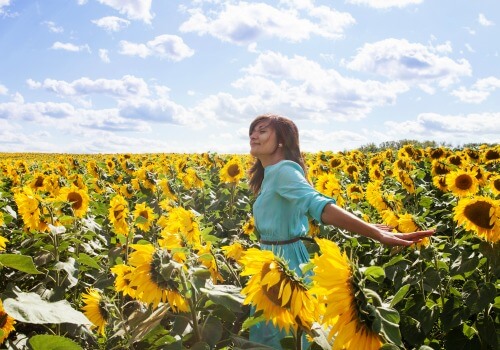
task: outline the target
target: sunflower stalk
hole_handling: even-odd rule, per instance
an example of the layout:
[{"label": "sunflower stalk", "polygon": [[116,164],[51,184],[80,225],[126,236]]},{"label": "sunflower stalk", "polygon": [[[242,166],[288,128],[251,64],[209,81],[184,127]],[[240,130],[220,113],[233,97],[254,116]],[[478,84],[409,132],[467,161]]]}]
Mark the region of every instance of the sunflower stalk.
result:
[{"label": "sunflower stalk", "polygon": [[199,328],[198,320],[196,310],[196,302],[195,298],[196,298],[195,294],[188,285],[186,277],[184,271],[180,268],[180,277],[182,285],[186,294],[189,305],[191,315],[191,319],[195,337],[195,342],[201,341],[201,332]]}]

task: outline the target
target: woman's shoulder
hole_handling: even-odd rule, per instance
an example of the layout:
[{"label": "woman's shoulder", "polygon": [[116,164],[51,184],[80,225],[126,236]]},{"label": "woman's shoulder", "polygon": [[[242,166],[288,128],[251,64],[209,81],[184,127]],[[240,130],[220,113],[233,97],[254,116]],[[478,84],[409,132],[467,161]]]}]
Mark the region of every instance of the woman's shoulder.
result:
[{"label": "woman's shoulder", "polygon": [[297,163],[291,160],[283,160],[278,163],[277,163],[275,168],[277,172],[281,173],[285,173],[289,172],[290,173],[294,173],[298,171],[301,175],[304,175],[304,172],[301,166]]}]

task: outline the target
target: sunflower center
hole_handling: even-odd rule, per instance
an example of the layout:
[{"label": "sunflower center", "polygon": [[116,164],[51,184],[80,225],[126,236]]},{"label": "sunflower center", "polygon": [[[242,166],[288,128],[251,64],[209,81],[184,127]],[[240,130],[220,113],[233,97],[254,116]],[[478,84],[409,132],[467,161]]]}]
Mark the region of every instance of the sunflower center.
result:
[{"label": "sunflower center", "polygon": [[353,173],[357,172],[357,170],[356,166],[350,165],[352,166],[348,166],[347,171],[348,173],[352,175]]},{"label": "sunflower center", "polygon": [[448,168],[442,164],[437,164],[434,168],[435,173],[438,175],[445,175],[449,173],[450,172]]},{"label": "sunflower center", "polygon": [[44,180],[42,176],[38,176],[35,182],[34,186],[37,188],[39,188],[43,186],[43,180]]},{"label": "sunflower center", "polygon": [[237,164],[233,164],[229,166],[227,171],[229,176],[234,177],[240,174],[240,169],[238,165]]},{"label": "sunflower center", "polygon": [[108,311],[107,311],[105,306],[105,302],[101,300],[98,305],[99,312],[102,318],[106,321],[108,320],[109,315]]},{"label": "sunflower center", "polygon": [[466,190],[471,188],[472,184],[473,184],[472,179],[468,174],[462,174],[456,177],[455,183],[456,187],[460,189],[461,190]]},{"label": "sunflower center", "polygon": [[341,165],[341,161],[339,159],[335,159],[331,161],[331,166],[334,168],[339,167]]},{"label": "sunflower center", "polygon": [[139,215],[144,218],[147,219],[149,218],[148,213],[145,209],[144,211],[141,211]]},{"label": "sunflower center", "polygon": [[496,179],[493,182],[493,186],[496,190],[500,191],[500,178]]},{"label": "sunflower center", "polygon": [[68,201],[72,203],[72,207],[73,209],[77,209],[81,208],[83,203],[83,199],[81,195],[79,193],[75,192],[70,192],[68,195]]},{"label": "sunflower center", "polygon": [[[280,307],[282,307],[282,301],[280,295],[280,288],[282,283],[287,283],[287,281],[283,281],[287,278],[280,272],[281,276],[279,282],[270,287],[267,285],[262,285],[262,291],[271,302]],[[276,262],[265,263],[261,272],[261,280],[272,270],[271,265],[275,268]],[[283,307],[288,308],[291,303],[291,298]]]},{"label": "sunflower center", "polygon": [[0,329],[2,329],[5,325],[7,322],[7,320],[8,314],[2,311],[0,311]]},{"label": "sunflower center", "polygon": [[494,150],[490,150],[486,152],[485,156],[486,160],[492,160],[499,159],[500,157],[500,152],[498,152]]},{"label": "sunflower center", "polygon": [[113,211],[114,216],[116,220],[118,220],[122,219],[124,210],[125,209],[124,205],[120,204],[118,205],[117,205]]},{"label": "sunflower center", "polygon": [[477,226],[483,228],[487,229],[491,229],[495,226],[490,223],[490,218],[489,213],[492,206],[491,204],[485,201],[478,201],[469,205],[465,208],[464,213],[465,217]]}]

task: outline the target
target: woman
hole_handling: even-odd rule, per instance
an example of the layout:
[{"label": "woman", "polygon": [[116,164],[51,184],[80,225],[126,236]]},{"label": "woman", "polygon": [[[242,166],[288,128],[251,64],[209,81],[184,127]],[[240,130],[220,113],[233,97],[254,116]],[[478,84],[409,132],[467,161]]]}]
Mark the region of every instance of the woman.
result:
[{"label": "woman", "polygon": [[[255,227],[260,236],[261,249],[271,250],[288,262],[288,266],[301,275],[300,265],[309,261],[309,255],[300,238],[308,233],[308,216],[327,225],[332,225],[376,240],[384,244],[408,246],[433,234],[433,230],[399,234],[389,233],[386,226],[369,224],[343,209],[335,205],[335,200],[327,197],[315,190],[305,178],[306,170],[299,146],[299,136],[297,127],[290,119],[276,115],[260,115],[251,124],[249,130],[251,154],[257,159],[250,170],[250,187],[257,197],[253,207]],[[262,322],[250,329],[250,340],[268,345],[276,349],[281,349],[280,340],[286,335],[271,323]]]}]

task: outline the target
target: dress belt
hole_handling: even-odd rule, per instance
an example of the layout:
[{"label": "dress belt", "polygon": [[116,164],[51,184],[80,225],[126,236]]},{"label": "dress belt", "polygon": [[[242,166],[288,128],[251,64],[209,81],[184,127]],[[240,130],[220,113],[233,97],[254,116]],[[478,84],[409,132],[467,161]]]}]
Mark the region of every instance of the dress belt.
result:
[{"label": "dress belt", "polygon": [[293,238],[288,240],[275,241],[261,240],[260,241],[261,244],[274,245],[284,245],[293,243],[298,241],[302,238],[298,237]]}]

